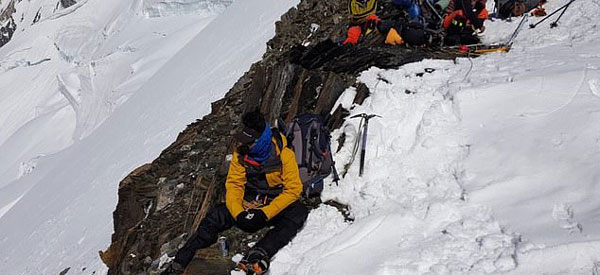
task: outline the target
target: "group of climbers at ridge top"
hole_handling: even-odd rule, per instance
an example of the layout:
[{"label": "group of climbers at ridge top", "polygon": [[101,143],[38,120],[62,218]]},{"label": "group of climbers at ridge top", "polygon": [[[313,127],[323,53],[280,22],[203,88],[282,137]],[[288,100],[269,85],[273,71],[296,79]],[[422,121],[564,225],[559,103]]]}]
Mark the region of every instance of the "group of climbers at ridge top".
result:
[{"label": "group of climbers at ridge top", "polygon": [[[234,136],[233,151],[225,184],[225,202],[215,205],[203,218],[195,232],[177,252],[173,260],[163,267],[161,275],[181,275],[193,259],[198,249],[206,248],[216,243],[220,233],[235,226],[247,233],[254,233],[265,228],[269,228],[265,235],[246,254],[236,267],[250,275],[264,274],[269,268],[272,257],[293,239],[303,226],[308,216],[308,209],[299,198],[303,196],[319,195],[323,187],[323,179],[331,173],[338,179],[331,153],[329,132],[323,119],[317,115],[301,115],[295,118],[290,125],[271,127],[262,114],[257,110],[243,113],[241,120],[242,129]],[[430,44],[429,31],[444,33],[442,42],[446,45],[473,44],[480,43],[476,33],[485,32],[484,22],[490,16],[486,6],[486,0],[390,0],[396,12],[384,21],[377,16],[378,0],[348,0],[350,22],[347,37],[339,43],[350,46],[359,44],[362,37],[379,32],[385,39],[385,44],[419,46]],[[533,10],[537,13],[543,13],[542,0],[496,0],[496,13],[503,18],[520,15]]]},{"label": "group of climbers at ridge top", "polygon": [[[386,11],[386,19],[381,19],[378,15],[378,0],[349,0],[348,5],[350,24],[346,38],[341,43],[345,45],[356,45],[360,43],[361,39],[377,32],[384,38],[385,44],[392,45],[401,45],[420,46],[434,44],[448,46],[477,44],[481,42],[477,34],[485,32],[484,22],[490,17],[490,13],[487,9],[487,0],[386,0],[391,3],[392,11]],[[546,14],[541,6],[546,0],[494,0],[494,16],[500,18],[508,18],[522,15],[534,9],[531,15],[542,16]],[[390,5],[386,5],[389,10]],[[437,37],[439,41],[434,41]]]}]

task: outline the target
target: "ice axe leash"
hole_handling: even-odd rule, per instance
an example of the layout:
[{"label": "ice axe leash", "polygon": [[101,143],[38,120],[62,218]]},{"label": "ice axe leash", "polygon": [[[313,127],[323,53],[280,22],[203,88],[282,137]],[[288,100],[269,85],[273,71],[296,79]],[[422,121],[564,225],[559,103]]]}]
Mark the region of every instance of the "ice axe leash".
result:
[{"label": "ice axe leash", "polygon": [[567,9],[575,0],[571,0],[566,4],[562,6],[542,19],[538,22],[534,24],[530,24],[529,26],[530,28],[534,28],[538,25],[558,12],[562,10],[561,14],[559,16],[555,21],[550,24],[551,28],[557,27],[558,26],[558,22],[561,18]]},{"label": "ice axe leash", "polygon": [[352,118],[356,118],[360,117],[361,118],[361,122],[363,125],[362,133],[360,162],[359,171],[359,176],[362,176],[364,171],[364,163],[366,150],[366,146],[368,130],[368,126],[369,120],[375,117],[381,117],[381,116],[374,114],[370,114],[362,113],[349,117]]}]

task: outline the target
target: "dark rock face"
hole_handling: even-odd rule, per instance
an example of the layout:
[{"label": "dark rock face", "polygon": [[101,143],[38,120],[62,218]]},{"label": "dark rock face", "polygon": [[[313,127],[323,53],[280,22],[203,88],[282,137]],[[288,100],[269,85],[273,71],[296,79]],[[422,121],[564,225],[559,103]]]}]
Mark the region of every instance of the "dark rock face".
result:
[{"label": "dark rock face", "polygon": [[[16,12],[15,7],[15,0],[11,0],[10,2],[4,10],[0,11],[0,47],[5,45],[11,40],[14,33],[17,28],[13,15]],[[59,0],[56,5],[55,11],[60,6],[65,9],[77,3],[76,0]],[[41,18],[41,8],[37,12],[37,13],[32,23],[32,25],[38,22]],[[17,1],[21,3],[21,0]],[[22,17],[20,21],[23,21]]]},{"label": "dark rock face", "polygon": [[16,11],[14,5],[15,1],[11,1],[7,6],[5,10],[0,11],[0,48],[6,44],[11,40],[14,33],[17,27],[17,26],[12,16]]},{"label": "dark rock face", "polygon": [[63,8],[67,8],[77,3],[76,2],[75,0],[60,0],[60,3]]},{"label": "dark rock face", "polygon": [[[271,122],[280,119],[289,121],[298,114],[306,112],[328,115],[341,93],[350,86],[356,86],[359,91],[355,103],[361,103],[370,93],[364,84],[356,83],[357,73],[371,66],[394,68],[407,63],[435,57],[452,58],[430,51],[382,45],[378,36],[357,47],[341,47],[329,40],[344,37],[348,22],[345,1],[302,0],[298,7],[288,11],[276,25],[276,36],[267,43],[268,49],[261,61],[253,65],[247,73],[239,79],[223,99],[213,103],[211,113],[189,125],[177,138],[156,160],[135,170],[120,183],[118,204],[114,214],[114,232],[110,248],[99,254],[109,268],[109,274],[151,274],[156,272],[159,257],[166,253],[172,255],[196,227],[209,208],[224,200],[224,184],[228,167],[227,157],[231,152],[232,135],[237,129],[240,116],[243,112],[259,108]],[[189,269],[204,271],[196,274],[226,274],[232,263],[229,259],[220,256],[214,247],[198,252],[205,261],[192,263]],[[242,252],[252,240],[236,228],[223,233],[230,241],[230,254]],[[328,120],[330,128],[340,127],[349,112],[339,107]]]}]

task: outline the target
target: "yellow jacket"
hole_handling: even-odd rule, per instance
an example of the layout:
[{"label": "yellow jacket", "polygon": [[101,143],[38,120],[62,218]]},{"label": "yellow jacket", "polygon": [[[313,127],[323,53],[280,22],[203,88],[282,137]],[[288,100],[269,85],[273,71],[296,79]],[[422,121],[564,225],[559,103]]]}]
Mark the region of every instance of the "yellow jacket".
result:
[{"label": "yellow jacket", "polygon": [[[277,154],[280,156],[282,164],[280,171],[269,172],[265,174],[269,187],[283,187],[283,191],[269,203],[259,208],[265,213],[268,219],[275,217],[280,212],[300,197],[303,189],[295,156],[293,151],[287,147],[285,137],[283,137],[283,151],[277,145],[277,141],[273,137],[272,142],[276,149]],[[246,174],[246,169],[240,161],[240,157],[237,152],[234,152],[230,165],[225,185],[226,189],[226,205],[231,215],[235,218],[242,212],[246,210],[243,205],[245,189],[247,181]]]},{"label": "yellow jacket", "polygon": [[375,14],[377,9],[377,0],[367,0],[365,4],[366,5],[363,5],[359,4],[357,0],[349,0],[348,5],[349,12],[352,17],[352,21],[355,23],[359,23],[364,21],[364,20],[368,15]]}]

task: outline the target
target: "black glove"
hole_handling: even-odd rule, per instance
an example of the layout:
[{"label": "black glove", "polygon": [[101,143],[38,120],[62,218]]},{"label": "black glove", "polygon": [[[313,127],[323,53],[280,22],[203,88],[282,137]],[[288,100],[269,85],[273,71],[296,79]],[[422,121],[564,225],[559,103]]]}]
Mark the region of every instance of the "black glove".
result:
[{"label": "black glove", "polygon": [[241,212],[236,219],[237,227],[248,233],[253,233],[263,228],[267,225],[267,217],[263,211],[259,209],[250,209],[251,210]]}]

